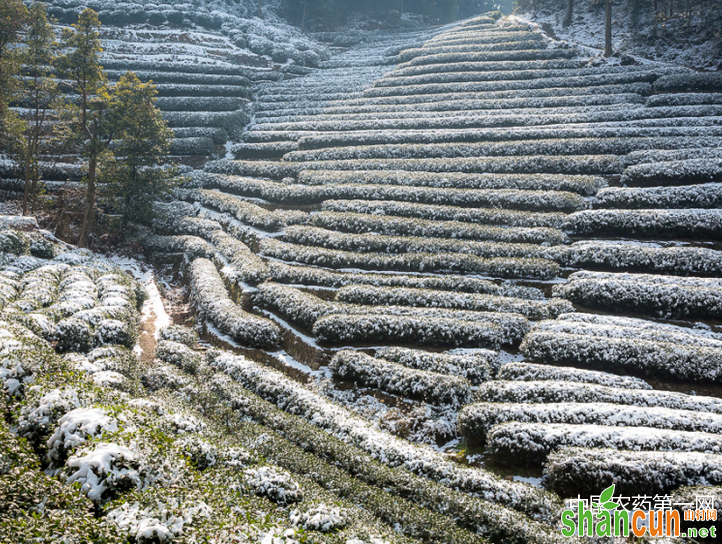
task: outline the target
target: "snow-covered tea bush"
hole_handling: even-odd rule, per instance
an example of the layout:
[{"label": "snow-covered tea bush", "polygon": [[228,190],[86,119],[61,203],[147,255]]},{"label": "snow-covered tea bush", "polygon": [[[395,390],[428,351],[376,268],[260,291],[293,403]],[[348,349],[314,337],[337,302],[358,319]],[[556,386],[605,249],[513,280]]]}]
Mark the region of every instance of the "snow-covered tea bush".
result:
[{"label": "snow-covered tea bush", "polygon": [[624,406],[608,403],[580,403],[564,402],[562,403],[527,403],[513,404],[479,403],[465,406],[460,413],[458,422],[459,434],[468,438],[483,441],[492,427],[499,424],[514,421],[518,422],[587,425],[604,425],[626,427],[639,427],[688,431],[697,431],[718,434],[722,424],[722,415],[655,407]]},{"label": "snow-covered tea bush", "polygon": [[292,244],[265,237],[259,243],[259,253],[264,256],[304,264],[333,268],[359,268],[369,270],[391,270],[421,272],[458,272],[510,278],[531,278],[548,279],[558,275],[559,268],[557,264],[547,260],[538,258],[520,258],[498,257],[485,259],[474,255],[455,253],[440,254],[436,253],[407,253],[397,254],[361,253]]},{"label": "snow-covered tea bush", "polygon": [[510,362],[501,366],[496,379],[503,380],[528,381],[541,381],[545,380],[588,383],[611,387],[631,389],[651,389],[651,386],[642,379],[629,376],[625,376],[604,372],[567,367],[563,367],[522,362]]},{"label": "snow-covered tea bush", "polygon": [[170,340],[162,340],[156,345],[155,356],[166,363],[174,365],[191,374],[196,374],[202,365],[202,359],[201,355],[191,349],[186,345],[182,343]]},{"label": "snow-covered tea bush", "polygon": [[262,466],[258,468],[247,469],[244,473],[246,483],[253,488],[258,495],[265,496],[275,502],[282,504],[290,504],[302,500],[303,494],[299,486],[287,471],[268,466]]},{"label": "snow-covered tea bush", "polygon": [[57,323],[56,334],[58,338],[57,348],[61,351],[77,351],[84,352],[90,349],[92,341],[92,333],[90,327],[86,322],[74,317],[70,317],[61,320]]},{"label": "snow-covered tea bush", "polygon": [[692,185],[677,187],[629,188],[613,187],[601,189],[596,196],[596,206],[606,208],[717,208],[722,207],[722,183],[706,183],[701,185]]},{"label": "snow-covered tea bush", "polygon": [[722,181],[722,160],[710,158],[692,158],[683,160],[674,160],[630,165],[624,170],[621,180],[625,185],[634,186],[675,185],[683,185],[716,182]]},{"label": "snow-covered tea bush", "polygon": [[500,366],[497,352],[483,349],[478,349],[462,354],[440,353],[397,347],[388,347],[376,351],[375,356],[379,358],[394,362],[410,368],[428,371],[445,375],[457,376],[468,379],[473,385],[493,378]]},{"label": "snow-covered tea bush", "polygon": [[305,511],[294,510],[290,516],[291,522],[302,527],[307,530],[313,530],[326,533],[343,528],[348,524],[348,512],[342,508],[329,506],[325,504],[324,503]]},{"label": "snow-covered tea bush", "polygon": [[641,313],[672,317],[715,317],[722,313],[722,284],[717,279],[694,278],[641,274],[607,273],[582,271],[570,275],[566,284],[555,286],[552,294],[586,306],[610,308],[624,308],[637,311]]},{"label": "snow-covered tea bush", "polygon": [[481,242],[419,237],[393,236],[377,234],[350,234],[312,227],[299,225],[286,227],[284,241],[305,246],[319,246],[330,249],[358,252],[376,252],[384,254],[411,253],[452,253],[469,254],[486,258],[509,257],[542,259],[547,255],[545,249],[535,244],[514,244],[502,242]]},{"label": "snow-covered tea bush", "polygon": [[540,381],[499,381],[483,382],[475,393],[476,400],[488,402],[510,403],[598,402],[638,406],[660,407],[722,414],[722,401],[715,397],[685,394],[676,392],[656,390],[628,389],[590,383],[548,380]]},{"label": "snow-covered tea bush", "polygon": [[461,293],[397,287],[352,286],[339,288],[336,295],[337,300],[350,303],[380,305],[403,305],[425,307],[452,308],[466,310],[479,311],[508,312],[521,314],[530,319],[548,319],[573,310],[573,306],[567,301],[560,299],[554,299],[547,301],[527,300],[503,296]]},{"label": "snow-covered tea bush", "polygon": [[542,227],[559,228],[563,226],[566,216],[561,213],[534,213],[522,211],[490,209],[481,209],[387,201],[372,201],[356,200],[352,201],[334,200],[324,202],[323,209],[329,211],[343,213],[357,213],[419,218],[423,219],[441,221],[452,221],[520,227]]},{"label": "snow-covered tea bush", "polygon": [[544,486],[563,497],[570,497],[597,493],[599,488],[615,484],[615,492],[622,494],[631,493],[639,493],[652,496],[665,494],[679,487],[694,485],[722,485],[722,456],[714,454],[687,452],[620,451],[611,449],[572,448],[561,449],[550,454],[544,467]]},{"label": "snow-covered tea bush", "polygon": [[564,266],[619,270],[640,271],[684,275],[717,276],[722,272],[722,252],[713,249],[700,247],[661,247],[657,244],[646,244],[635,242],[594,240],[577,242],[559,249],[550,250],[550,255]]},{"label": "snow-covered tea bush", "polygon": [[346,315],[332,314],[318,319],[313,327],[314,336],[323,341],[334,343],[374,342],[413,343],[431,346],[484,346],[496,349],[502,342],[503,331],[501,327],[494,323],[482,321],[464,321],[454,319],[388,315],[381,314],[369,315]]},{"label": "snow-covered tea bush", "polygon": [[546,424],[512,422],[499,425],[492,428],[487,437],[487,442],[493,454],[500,459],[514,459],[518,462],[540,464],[552,450],[565,447],[606,448],[622,450],[666,451],[686,452],[722,453],[722,444],[719,435],[700,432],[693,432],[653,429],[641,427],[615,427],[594,425]]},{"label": "snow-covered tea bush", "polygon": [[434,403],[459,405],[467,403],[471,397],[470,385],[465,379],[454,376],[450,376],[424,370],[412,369],[402,365],[379,358],[375,358],[358,351],[344,350],[337,353],[329,364],[330,368],[341,377],[356,381],[362,384],[390,392],[413,398],[422,398],[429,402]]},{"label": "snow-covered tea bush", "polygon": [[177,325],[170,325],[159,330],[159,339],[183,344],[190,348],[192,348],[198,344],[199,340],[198,334],[195,330],[188,327]]},{"label": "snow-covered tea bush", "polygon": [[667,239],[678,237],[718,240],[722,227],[722,211],[715,209],[696,209],[672,210],[660,209],[626,210],[597,209],[579,211],[569,215],[565,229],[572,233],[601,236],[606,235],[614,235],[652,237]]},{"label": "snow-covered tea bush", "polygon": [[[358,183],[373,185],[392,185],[416,187],[428,187],[470,189],[509,189],[575,192],[584,196],[591,196],[606,185],[606,181],[602,178],[590,176],[569,176],[554,174],[470,174],[453,172],[440,174],[399,170],[379,171],[342,171],[302,170],[298,175],[298,182],[307,185],[329,185]],[[310,136],[301,140],[309,145],[314,145]]]},{"label": "snow-covered tea bush", "polygon": [[269,347],[277,344],[279,340],[279,327],[270,320],[264,319],[244,311],[231,299],[221,278],[214,264],[206,259],[196,259],[189,266],[192,299],[197,307],[200,315],[209,320],[222,332],[247,345]]}]

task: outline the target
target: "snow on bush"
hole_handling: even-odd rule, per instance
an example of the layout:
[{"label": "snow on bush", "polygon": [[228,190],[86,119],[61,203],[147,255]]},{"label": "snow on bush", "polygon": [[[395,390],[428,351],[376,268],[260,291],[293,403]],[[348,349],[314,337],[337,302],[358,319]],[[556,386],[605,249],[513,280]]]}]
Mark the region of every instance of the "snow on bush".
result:
[{"label": "snow on bush", "polygon": [[252,252],[249,247],[233,237],[222,231],[218,230],[212,234],[211,239],[215,248],[228,262],[229,266],[222,266],[223,275],[229,278],[236,284],[238,281],[252,285],[256,285],[270,277],[270,272],[266,263],[259,257]]},{"label": "snow on bush", "polygon": [[605,368],[631,370],[650,375],[659,375],[696,381],[719,381],[722,377],[722,365],[719,348],[708,348],[680,344],[669,341],[657,341],[642,339],[614,337],[594,330],[575,326],[575,332],[568,332],[533,328],[525,338],[520,348],[525,354],[533,359],[558,364],[574,364],[581,360],[586,364]]},{"label": "snow on bush", "polygon": [[509,257],[516,258],[545,258],[547,254],[546,249],[535,244],[516,244],[500,242],[481,242],[440,238],[413,237],[384,235],[372,233],[366,234],[340,233],[336,231],[300,225],[296,225],[285,228],[284,241],[305,246],[318,246],[330,249],[358,252],[377,252],[382,254],[415,253],[450,253],[469,254],[485,258]]},{"label": "snow on bush", "polygon": [[190,348],[195,347],[199,341],[199,337],[197,332],[191,328],[179,325],[170,325],[159,330],[159,339],[183,344]]},{"label": "snow on bush", "polygon": [[170,153],[173,155],[200,155],[211,156],[216,152],[215,143],[211,138],[205,137],[190,137],[182,138],[176,137],[171,140]]},{"label": "snow on bush", "polygon": [[21,410],[18,420],[18,434],[27,439],[36,446],[55,426],[59,419],[69,412],[81,407],[81,401],[76,390],[70,387],[66,387],[62,389],[52,389],[38,398],[29,399]]},{"label": "snow on bush", "polygon": [[152,392],[164,389],[169,389],[172,391],[178,391],[186,386],[190,383],[187,377],[182,374],[174,367],[170,365],[154,365],[141,375],[140,381],[147,390]]},{"label": "snow on bush", "polygon": [[169,340],[161,340],[156,344],[155,356],[166,363],[171,364],[191,374],[196,374],[200,368],[203,362],[200,354],[192,350],[184,344]]},{"label": "snow on bush", "polygon": [[[555,89],[558,94],[566,94],[571,89],[583,87],[592,88],[599,86],[624,86],[631,84],[648,83],[657,75],[653,72],[638,73],[594,74],[584,75],[556,76],[552,70],[548,77],[520,80],[513,79],[492,81],[470,82],[447,82],[387,87],[372,87],[364,91],[364,96],[371,98],[405,95],[460,93],[490,93],[517,90],[522,91]],[[472,53],[464,58],[459,54],[456,59],[449,59],[449,63],[462,62],[474,63],[480,61]],[[655,107],[667,114],[659,117],[672,117],[671,112],[685,108],[695,108],[695,106]],[[629,119],[628,112],[621,112],[620,116],[604,117],[598,120],[616,121]],[[645,119],[649,114],[637,109],[637,114],[643,114]],[[500,57],[506,53],[499,53]],[[491,60],[502,60],[499,58]]]},{"label": "snow on bush", "polygon": [[678,185],[696,184],[722,181],[722,159],[706,158],[689,158],[691,159],[665,161],[635,164],[627,167],[622,174],[621,182],[626,185],[633,186]]},{"label": "snow on bush", "polygon": [[634,389],[652,389],[648,383],[638,378],[627,376],[622,376],[605,372],[586,370],[569,367],[563,367],[523,362],[510,362],[501,366],[496,379],[503,380],[528,381],[542,381],[546,380],[553,381],[578,382],[619,388]]},{"label": "snow on bush", "polygon": [[400,69],[409,66],[414,66],[432,64],[441,64],[451,62],[466,62],[501,61],[528,60],[540,60],[560,58],[573,58],[578,53],[571,49],[562,50],[558,49],[540,50],[532,49],[532,50],[506,51],[491,51],[489,52],[479,51],[472,53],[443,53],[419,56],[414,58],[409,61],[399,64]]},{"label": "snow on bush", "polygon": [[555,174],[485,174],[448,173],[440,174],[423,172],[395,171],[344,171],[302,170],[298,175],[298,182],[307,185],[365,184],[374,185],[396,185],[400,186],[469,189],[509,189],[574,192],[584,196],[592,196],[600,189],[606,186],[606,179],[590,176],[567,176]]},{"label": "snow on bush", "polygon": [[313,331],[314,336],[323,341],[334,343],[363,342],[415,343],[432,346],[485,346],[495,349],[501,344],[502,330],[500,326],[490,322],[478,321],[464,321],[455,319],[386,315],[346,315],[332,314],[321,318],[314,324]]},{"label": "snow on bush", "polygon": [[504,481],[482,469],[460,467],[429,447],[415,445],[377,430],[365,421],[281,374],[252,362],[246,358],[228,353],[220,353],[211,358],[211,364],[260,396],[276,404],[284,410],[295,414],[344,441],[355,445],[386,464],[395,467],[401,466],[436,481],[447,487],[456,488],[523,510],[542,512],[549,511],[549,498],[538,490],[523,484]]},{"label": "snow on bush", "polygon": [[550,255],[563,266],[593,269],[607,269],[652,272],[685,275],[718,276],[722,273],[722,252],[710,248],[692,247],[660,247],[656,244],[642,244],[634,242],[594,240],[576,242],[569,246],[561,247],[557,250],[550,250]]},{"label": "snow on bush", "polygon": [[290,521],[295,525],[299,525],[307,530],[325,533],[342,529],[348,524],[349,513],[347,509],[329,506],[325,504],[321,504],[305,511],[295,510],[290,514]]},{"label": "snow on bush", "polygon": [[131,349],[134,346],[136,339],[128,324],[122,321],[114,319],[105,319],[100,322],[96,328],[94,334],[93,345],[97,347],[108,344],[119,344]]},{"label": "snow on bush", "polygon": [[569,302],[562,299],[553,299],[541,301],[520,299],[510,297],[478,294],[456,293],[423,289],[414,289],[399,287],[381,287],[352,285],[338,289],[335,300],[352,303],[374,305],[400,305],[426,307],[448,308],[477,311],[508,312],[521,314],[530,319],[547,319],[556,317],[561,314],[573,311],[573,307]]},{"label": "snow on bush", "polygon": [[394,362],[409,368],[446,375],[457,376],[468,379],[473,385],[492,379],[498,370],[500,365],[497,352],[482,349],[463,354],[454,354],[440,353],[397,347],[387,347],[376,351],[375,357]]},{"label": "snow on bush", "polygon": [[276,230],[285,224],[281,215],[273,211],[267,210],[255,204],[252,204],[236,197],[213,190],[200,189],[193,192],[191,197],[205,206],[209,206],[221,212],[228,213],[243,223],[267,230]]},{"label": "snow on bush", "polygon": [[493,381],[482,383],[475,394],[476,400],[488,402],[511,403],[599,402],[638,406],[660,407],[722,414],[722,401],[718,398],[655,390],[630,389],[580,382],[558,381],[545,380],[543,381]]},{"label": "snow on bush", "polygon": [[666,93],[664,94],[657,94],[647,98],[647,106],[653,107],[660,106],[688,106],[702,104],[718,104],[722,103],[722,93]]},{"label": "snow on bush", "polygon": [[633,210],[599,210],[578,211],[569,216],[565,227],[570,233],[601,236],[606,235],[613,235],[653,237],[668,239],[678,237],[718,240],[722,229],[722,211],[717,209],[693,209],[675,210],[655,209]]},{"label": "snow on bush", "polygon": [[639,274],[610,273],[581,271],[570,275],[567,283],[553,287],[553,295],[566,298],[576,303],[594,307],[623,308],[637,311],[641,313],[670,317],[716,317],[722,315],[722,283],[715,279]]},{"label": "snow on bush", "polygon": [[411,203],[392,201],[356,200],[352,201],[331,200],[323,203],[323,210],[341,213],[361,213],[375,215],[410,217],[439,221],[453,221],[478,224],[494,224],[515,227],[540,227],[561,228],[564,224],[566,215],[561,213],[535,213],[513,210],[481,209]]},{"label": "snow on bush", "polygon": [[299,170],[299,166],[294,164],[276,161],[265,161],[220,160],[207,162],[204,169],[207,172],[240,176],[245,176],[258,177],[272,179],[281,179],[295,176]]},{"label": "snow on bush", "polygon": [[[375,145],[360,145],[349,147],[337,147],[289,152],[283,160],[296,161],[401,158],[405,159],[422,158],[439,158],[528,155],[621,155],[642,149],[674,149],[675,140],[679,147],[712,147],[720,144],[720,138],[695,139],[691,138],[596,138],[566,138],[552,139],[548,137],[531,140],[515,140],[503,142],[447,143],[390,143]],[[395,112],[382,114],[378,113],[372,114],[340,114],[336,116],[326,115],[322,118],[330,121],[336,117],[347,120],[365,120],[373,116],[377,119],[402,119],[417,116],[417,112]],[[426,112],[427,118],[441,118],[450,114],[446,112]],[[555,113],[559,114],[564,112],[566,108],[554,108]],[[516,110],[504,110],[506,115],[513,114]],[[584,111],[590,111],[594,107],[584,106]],[[483,110],[466,112],[471,115]],[[575,110],[580,108],[569,108]]]},{"label": "snow on bush", "polygon": [[77,448],[89,439],[100,436],[106,432],[112,433],[118,430],[117,421],[108,415],[101,408],[75,408],[64,415],[58,420],[56,429],[47,442],[48,460],[54,464],[62,462],[69,452]]},{"label": "snow on bush", "polygon": [[303,498],[303,493],[298,483],[294,481],[291,475],[286,471],[282,469],[270,466],[262,466],[257,468],[251,468],[244,471],[245,479],[246,483],[253,488],[257,495],[264,496],[277,503],[285,505],[301,501]]},{"label": "snow on bush", "polygon": [[679,187],[631,188],[624,188],[618,187],[601,189],[597,194],[595,206],[605,208],[722,208],[722,183],[706,183],[702,185],[694,185]]},{"label": "snow on bush", "polygon": [[[494,324],[501,327],[498,340],[504,343],[514,343],[520,340],[528,330],[528,321],[520,314],[440,309],[420,309],[416,307],[359,305],[328,301],[295,288],[271,283],[261,284],[256,297],[256,303],[262,306],[279,312],[285,318],[300,324],[310,329],[324,316],[337,316],[326,325],[323,325],[324,334],[332,334],[331,323],[342,320],[342,316],[379,316],[379,325],[384,322],[383,331],[379,329],[377,334],[391,334],[395,326],[400,334],[415,334],[410,331],[415,328],[434,330],[429,321],[417,321],[421,318],[440,319],[447,321],[468,321],[466,334],[471,334],[473,322],[485,323],[495,330]],[[361,330],[349,325],[348,333],[354,335],[362,334]],[[361,327],[371,327],[372,319],[365,324]],[[332,341],[333,336],[323,337]],[[394,316],[399,319],[394,322]]]},{"label": "snow on bush", "polygon": [[190,274],[191,296],[201,316],[215,324],[222,333],[228,334],[241,343],[252,346],[265,347],[276,345],[279,340],[279,327],[270,320],[264,319],[244,311],[229,297],[228,292],[214,264],[206,259],[196,259],[190,265],[189,270]]},{"label": "snow on bush", "polygon": [[179,223],[183,218],[197,215],[197,209],[193,204],[180,201],[173,201],[168,203],[160,202],[154,202],[153,205],[154,216],[152,225],[154,230],[171,234],[177,233]]},{"label": "snow on bush", "polygon": [[126,502],[109,511],[105,517],[106,523],[112,523],[138,542],[155,541],[162,543],[183,535],[185,525],[192,525],[195,520],[209,518],[212,514],[212,510],[204,501],[192,502],[181,501],[170,496],[162,501],[157,501],[155,505],[143,508],[138,502],[130,504]]},{"label": "snow on bush", "polygon": [[81,492],[87,495],[89,499],[98,504],[109,498],[114,492],[126,490],[131,487],[141,488],[142,484],[142,477],[138,470],[139,466],[137,454],[127,447],[109,443],[100,443],[82,449],[68,459],[66,463],[64,479],[67,483],[79,483]]},{"label": "snow on bush", "polygon": [[621,451],[610,449],[563,448],[550,454],[544,467],[544,486],[563,497],[584,496],[597,493],[599,489],[616,483],[615,492],[623,495],[636,493],[653,496],[666,494],[679,487],[694,485],[722,485],[722,455],[691,452],[679,453],[675,452],[629,451]]},{"label": "snow on bush", "polygon": [[487,437],[487,443],[493,455],[505,459],[513,459],[517,462],[540,464],[552,450],[564,447],[607,448],[622,450],[665,451],[715,453],[722,453],[722,438],[716,434],[658,429],[627,427],[615,427],[595,425],[546,424],[512,422],[499,425],[492,428]]},{"label": "snow on bush", "polygon": [[219,452],[217,447],[206,440],[201,438],[191,436],[176,441],[175,445],[183,456],[188,459],[193,466],[200,470],[204,470],[214,466],[218,463]]},{"label": "snow on bush", "polygon": [[298,150],[298,143],[295,141],[277,141],[275,142],[251,143],[242,143],[233,145],[231,151],[236,159],[253,158],[279,158],[287,153],[291,153]]},{"label": "snow on bush", "polygon": [[588,425],[604,425],[624,427],[640,427],[719,434],[722,427],[722,415],[657,407],[624,406],[608,403],[583,403],[564,402],[535,404],[531,403],[510,404],[488,403],[478,403],[465,406],[459,414],[458,427],[459,434],[469,439],[484,441],[491,428],[496,425],[513,421],[519,422]]},{"label": "snow on bush", "polygon": [[[443,103],[452,100],[506,99],[511,98],[539,98],[565,96],[585,96],[616,95],[624,93],[631,93],[643,95],[649,95],[653,91],[650,83],[637,81],[632,83],[599,85],[588,87],[568,87],[564,88],[554,87],[545,87],[533,89],[458,91],[450,91],[427,94],[421,92],[403,95],[354,98],[344,100],[343,104],[349,106],[372,105],[423,104],[433,102]],[[333,106],[340,105],[340,100],[329,104]]]},{"label": "snow on bush", "polygon": [[259,241],[259,253],[267,257],[298,263],[333,268],[359,268],[369,270],[383,270],[425,272],[457,272],[509,278],[529,278],[550,279],[558,274],[559,268],[557,264],[544,259],[534,258],[512,258],[502,257],[485,259],[473,255],[454,253],[441,254],[435,253],[408,253],[393,255],[374,253],[361,253],[297,245],[266,238]]},{"label": "snow on bush", "polygon": [[[574,211],[586,208],[587,204],[578,194],[559,191],[523,191],[515,189],[467,189],[381,185],[355,183],[343,184],[299,185],[251,179],[221,174],[205,173],[195,175],[196,181],[206,187],[216,187],[231,193],[273,201],[294,204],[313,203],[331,199],[350,199],[395,200],[448,205],[492,207],[505,207],[516,209],[563,211]],[[215,204],[209,204],[223,211],[230,211]]]},{"label": "snow on bush", "polygon": [[61,351],[87,352],[91,346],[93,338],[91,330],[89,326],[86,322],[74,317],[70,317],[61,320],[57,323],[56,334],[58,338],[57,349]]},{"label": "snow on bush", "polygon": [[430,276],[388,273],[390,274],[339,272],[272,261],[268,265],[271,277],[275,282],[303,285],[316,285],[326,287],[339,287],[356,284],[382,286],[394,286],[435,289],[450,291],[489,293],[535,299],[543,298],[543,292],[530,288],[524,289],[520,286],[510,285],[503,285],[499,286],[488,280],[456,275]]},{"label": "snow on bush", "polygon": [[636,318],[580,313],[570,313],[559,316],[558,321],[548,321],[538,324],[538,329],[542,330],[564,332],[574,334],[586,334],[616,338],[624,338],[674,343],[689,346],[722,349],[722,335],[703,328],[692,328],[662,323]]},{"label": "snow on bush", "polygon": [[[685,149],[647,150],[633,152],[624,157],[625,164],[629,165],[644,164],[650,164],[659,162],[682,161],[692,159],[717,159],[722,158],[722,150],[718,147],[706,148],[695,147]],[[715,129],[706,127],[704,130],[713,130]],[[684,128],[680,127],[677,130]]]},{"label": "snow on bush", "polygon": [[471,391],[469,382],[463,378],[445,375],[433,372],[408,368],[402,365],[379,358],[375,358],[358,351],[344,350],[337,353],[331,361],[329,365],[334,372],[341,377],[359,382],[364,385],[411,398],[422,398],[428,402],[435,404],[451,404],[456,406],[467,403],[471,398]]},{"label": "snow on bush", "polygon": [[699,92],[704,91],[718,91],[722,86],[722,74],[710,72],[686,72],[675,74],[668,74],[661,77],[653,84],[656,92],[693,91]]}]

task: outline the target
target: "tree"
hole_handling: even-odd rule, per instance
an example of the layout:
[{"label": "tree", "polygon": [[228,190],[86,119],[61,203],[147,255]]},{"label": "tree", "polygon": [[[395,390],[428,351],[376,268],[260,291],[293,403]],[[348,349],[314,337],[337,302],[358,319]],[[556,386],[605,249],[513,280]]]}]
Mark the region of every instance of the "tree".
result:
[{"label": "tree", "polygon": [[605,0],[605,42],[604,57],[610,57],[612,54],[612,11],[611,0]]},{"label": "tree", "polygon": [[27,22],[28,12],[21,0],[1,0],[0,5],[0,143],[5,148],[15,143],[22,131],[22,124],[18,117],[11,112],[8,105],[14,97],[17,90],[17,76],[20,65],[18,51],[13,46],[17,41]]},{"label": "tree", "polygon": [[152,201],[164,195],[169,188],[173,170],[160,168],[169,151],[172,132],[162,118],[159,110],[155,105],[157,91],[152,82],[142,83],[134,73],[128,71],[111,90],[110,114],[117,145],[113,149],[115,158],[111,160],[104,179],[110,182],[110,196],[114,198],[121,214],[123,229],[130,223],[144,223],[152,217]]},{"label": "tree", "polygon": [[566,27],[570,26],[572,22],[573,16],[574,0],[567,0],[567,5],[565,17],[563,21],[563,26]]},{"label": "tree", "polygon": [[102,51],[98,30],[100,26],[97,13],[88,7],[80,15],[77,23],[70,29],[64,29],[62,37],[62,47],[70,51],[58,58],[57,67],[62,74],[69,79],[72,92],[79,96],[79,105],[71,104],[64,107],[64,114],[69,130],[65,135],[68,140],[80,145],[82,155],[88,162],[86,201],[78,246],[85,246],[94,221],[98,165],[107,152],[113,136],[108,117],[110,98],[107,85],[107,79],[99,62],[99,56]]},{"label": "tree", "polygon": [[51,66],[55,59],[58,45],[46,13],[46,5],[36,2],[29,8],[30,23],[26,36],[22,60],[26,77],[21,84],[21,94],[29,109],[29,113],[25,126],[24,135],[19,146],[18,157],[24,176],[25,187],[22,207],[23,215],[27,214],[29,204],[34,212],[37,201],[41,157],[43,149],[45,124],[52,109],[60,106],[56,102],[59,92],[59,87],[51,77]]}]

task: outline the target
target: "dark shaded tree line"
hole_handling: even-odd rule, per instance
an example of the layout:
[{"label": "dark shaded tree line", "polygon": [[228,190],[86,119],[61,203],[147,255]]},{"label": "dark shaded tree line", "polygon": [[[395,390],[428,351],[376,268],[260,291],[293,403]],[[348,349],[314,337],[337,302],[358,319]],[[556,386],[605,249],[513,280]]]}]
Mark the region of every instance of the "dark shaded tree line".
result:
[{"label": "dark shaded tree line", "polygon": [[283,18],[307,31],[313,23],[314,30],[333,30],[348,20],[350,14],[359,14],[380,20],[386,20],[404,13],[418,14],[443,23],[480,14],[489,11],[499,9],[510,12],[513,4],[512,0],[282,0],[281,9]]},{"label": "dark shaded tree line", "polygon": [[659,33],[676,33],[680,38],[695,26],[704,29],[707,38],[722,40],[722,27],[719,23],[722,19],[722,1],[718,0],[517,0],[519,7],[534,13],[543,8],[548,8],[563,11],[562,25],[567,27],[573,24],[575,12],[585,4],[597,7],[604,11],[605,27],[605,56],[612,56],[612,34],[614,29],[612,14],[613,10],[623,11],[633,27],[643,23],[652,25],[652,30],[659,30]]},{"label": "dark shaded tree line", "polygon": [[97,13],[90,9],[84,10],[71,28],[64,29],[58,42],[44,4],[37,2],[26,8],[20,0],[2,0],[0,8],[0,152],[16,161],[24,182],[23,214],[36,213],[44,164],[60,152],[78,154],[86,168],[83,210],[78,245],[85,246],[95,226],[99,182],[104,184],[103,198],[106,209],[120,216],[122,226],[149,221],[152,211],[152,201],[169,190],[173,171],[162,167],[169,150],[172,135],[155,104],[157,91],[152,82],[142,83],[133,72],[126,72],[115,85],[110,83],[100,63],[102,50]]}]

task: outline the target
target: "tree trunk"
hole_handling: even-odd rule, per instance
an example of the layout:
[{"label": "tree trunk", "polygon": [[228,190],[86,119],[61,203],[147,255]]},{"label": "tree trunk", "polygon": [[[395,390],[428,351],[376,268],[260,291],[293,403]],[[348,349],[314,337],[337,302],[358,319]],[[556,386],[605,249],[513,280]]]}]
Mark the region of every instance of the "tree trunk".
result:
[{"label": "tree trunk", "polygon": [[28,205],[30,199],[31,185],[31,175],[30,170],[31,170],[29,158],[26,158],[25,170],[24,177],[24,190],[22,208],[22,215],[25,216],[27,215]]},{"label": "tree trunk", "polygon": [[566,27],[570,26],[572,22],[573,14],[573,10],[574,0],[567,0],[567,7],[565,17],[563,22],[563,26]]},{"label": "tree trunk", "polygon": [[93,223],[95,203],[96,181],[97,158],[94,157],[89,160],[88,179],[88,184],[86,196],[86,203],[83,221],[81,231],[78,242],[78,247],[86,247],[89,234]]},{"label": "tree trunk", "polygon": [[305,31],[305,23],[307,8],[307,0],[304,0],[301,27],[301,33],[303,34]]},{"label": "tree trunk", "polygon": [[612,11],[611,0],[606,0],[605,7],[605,42],[604,57],[610,57],[612,54]]}]

